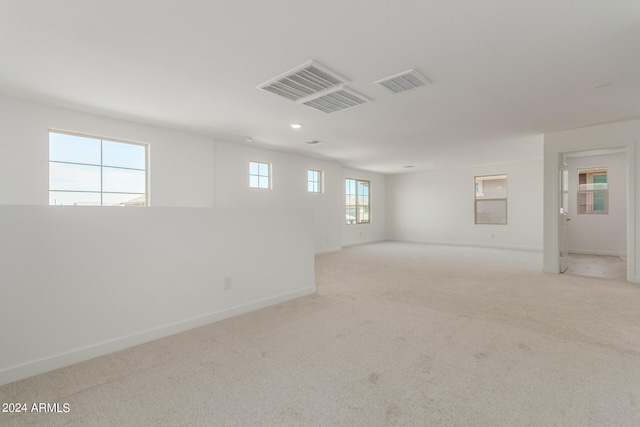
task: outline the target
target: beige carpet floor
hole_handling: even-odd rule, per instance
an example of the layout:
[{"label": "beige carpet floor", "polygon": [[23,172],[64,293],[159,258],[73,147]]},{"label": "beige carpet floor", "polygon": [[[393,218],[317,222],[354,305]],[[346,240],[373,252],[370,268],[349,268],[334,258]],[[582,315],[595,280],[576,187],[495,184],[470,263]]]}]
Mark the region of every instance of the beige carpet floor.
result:
[{"label": "beige carpet floor", "polygon": [[318,294],[295,300],[1,387],[0,402],[67,402],[71,411],[65,414],[0,414],[0,425],[85,426],[287,426],[640,426],[640,286],[620,280],[541,273],[541,253],[385,242],[347,248],[341,252],[316,256]]}]

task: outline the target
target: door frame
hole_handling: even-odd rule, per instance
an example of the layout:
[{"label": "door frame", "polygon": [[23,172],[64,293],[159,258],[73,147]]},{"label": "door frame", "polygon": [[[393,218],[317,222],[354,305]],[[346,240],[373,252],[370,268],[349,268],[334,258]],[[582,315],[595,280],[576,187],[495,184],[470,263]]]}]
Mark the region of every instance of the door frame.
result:
[{"label": "door frame", "polygon": [[568,268],[568,241],[567,228],[571,220],[568,216],[565,205],[565,184],[567,187],[567,193],[569,192],[568,187],[569,176],[568,165],[566,161],[566,153],[561,153],[559,157],[558,177],[559,181],[559,207],[558,211],[559,221],[558,231],[559,259],[559,273],[565,273]]},{"label": "door frame", "polygon": [[552,235],[547,235],[551,240],[545,244],[545,256],[551,251],[552,257],[547,259],[546,267],[542,269],[546,272],[560,274],[559,248],[559,241],[561,229],[559,210],[559,203],[562,191],[560,187],[559,168],[565,154],[573,154],[577,152],[600,151],[609,151],[613,149],[626,154],[627,166],[626,176],[627,184],[626,196],[627,200],[627,280],[631,282],[640,283],[640,278],[636,278],[635,217],[635,143],[619,147],[612,147],[590,148],[561,151],[556,152],[555,160],[553,164],[553,173],[545,167],[545,180],[549,180],[553,191],[553,198],[544,198],[550,202],[549,206],[545,206],[545,215],[551,222]]}]

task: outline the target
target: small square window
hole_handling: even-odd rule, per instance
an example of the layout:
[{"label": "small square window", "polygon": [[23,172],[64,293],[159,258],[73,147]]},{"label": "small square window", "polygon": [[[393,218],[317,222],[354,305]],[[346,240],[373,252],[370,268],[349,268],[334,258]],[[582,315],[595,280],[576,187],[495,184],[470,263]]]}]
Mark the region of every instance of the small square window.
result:
[{"label": "small square window", "polygon": [[308,170],[308,192],[319,193],[323,193],[323,172],[315,170]]},{"label": "small square window", "polygon": [[271,165],[267,163],[255,162],[249,162],[249,184],[251,188],[267,189],[271,188],[270,173]]}]

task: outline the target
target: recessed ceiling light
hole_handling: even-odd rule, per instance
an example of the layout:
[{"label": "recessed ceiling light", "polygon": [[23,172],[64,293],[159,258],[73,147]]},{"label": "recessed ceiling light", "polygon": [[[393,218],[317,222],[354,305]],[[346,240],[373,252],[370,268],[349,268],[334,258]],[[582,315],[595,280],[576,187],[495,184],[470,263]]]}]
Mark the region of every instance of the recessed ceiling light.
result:
[{"label": "recessed ceiling light", "polygon": [[248,136],[245,139],[246,142],[249,143],[253,142],[253,141],[252,137]]},{"label": "recessed ceiling light", "polygon": [[290,125],[292,127],[290,128],[296,129],[300,129],[302,126],[303,125],[298,123],[294,123]]},{"label": "recessed ceiling light", "polygon": [[309,145],[316,145],[324,143],[322,142],[324,141],[316,140],[311,140],[304,142]]},{"label": "recessed ceiling light", "polygon": [[411,165],[407,165],[403,166],[403,168],[412,168],[415,166]]}]

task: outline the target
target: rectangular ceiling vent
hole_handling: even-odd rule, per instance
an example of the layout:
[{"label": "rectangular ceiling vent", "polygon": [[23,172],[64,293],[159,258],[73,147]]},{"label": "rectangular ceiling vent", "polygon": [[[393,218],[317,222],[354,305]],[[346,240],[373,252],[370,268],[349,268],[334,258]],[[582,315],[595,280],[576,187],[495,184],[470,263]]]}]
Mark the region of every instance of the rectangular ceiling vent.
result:
[{"label": "rectangular ceiling vent", "polygon": [[415,69],[412,69],[377,81],[374,83],[380,84],[393,93],[399,93],[429,84],[429,81],[420,75]]},{"label": "rectangular ceiling vent", "polygon": [[327,90],[331,88],[338,87],[347,83],[345,79],[313,61],[310,61],[258,86],[259,89],[265,90],[295,101]]},{"label": "rectangular ceiling vent", "polygon": [[258,86],[258,89],[265,90],[296,102],[327,113],[349,109],[368,102],[366,98],[345,87],[349,81],[314,61],[310,61]]},{"label": "rectangular ceiling vent", "polygon": [[304,101],[303,104],[321,111],[328,113],[344,110],[355,107],[356,107],[369,101],[366,98],[350,89],[342,88],[335,91],[330,92],[320,96]]}]

